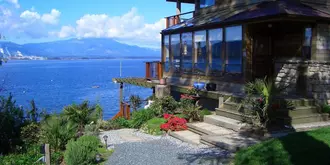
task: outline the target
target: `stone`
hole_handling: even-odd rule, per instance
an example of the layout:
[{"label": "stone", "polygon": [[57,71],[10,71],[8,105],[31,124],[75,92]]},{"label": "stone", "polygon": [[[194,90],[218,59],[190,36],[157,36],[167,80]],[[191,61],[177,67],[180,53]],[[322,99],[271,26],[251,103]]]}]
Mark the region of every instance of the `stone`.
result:
[{"label": "stone", "polygon": [[170,96],[170,90],[171,92],[170,87],[169,85],[156,85],[155,88],[155,92],[156,98],[161,98],[166,96]]}]

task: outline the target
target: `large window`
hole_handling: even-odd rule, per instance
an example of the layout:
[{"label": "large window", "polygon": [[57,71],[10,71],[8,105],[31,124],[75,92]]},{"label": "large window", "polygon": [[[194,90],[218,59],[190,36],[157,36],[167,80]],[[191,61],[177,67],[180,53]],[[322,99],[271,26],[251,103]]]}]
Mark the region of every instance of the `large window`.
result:
[{"label": "large window", "polygon": [[306,59],[311,59],[311,50],[312,34],[312,28],[305,28],[304,36],[303,51],[302,49],[303,57]]},{"label": "large window", "polygon": [[175,71],[180,71],[181,60],[180,49],[180,34],[174,34],[176,35],[171,35],[171,55],[173,58],[173,62],[172,60],[173,66]]},{"label": "large window", "polygon": [[196,31],[194,34],[194,45],[195,51],[194,49],[195,57],[195,61],[194,59],[195,65],[195,73],[200,74],[201,74],[205,73],[207,64],[207,53],[206,36],[206,31]]},{"label": "large window", "polygon": [[164,38],[164,53],[163,51],[164,55],[164,66],[165,72],[169,72],[171,64],[170,60],[170,56],[169,47],[170,49],[169,40],[170,39],[169,35],[165,35]]},{"label": "large window", "polygon": [[232,27],[227,27],[225,32],[226,38],[226,72],[235,73],[241,73],[242,71],[242,27],[240,26],[236,26]]},{"label": "large window", "polygon": [[213,6],[215,4],[215,0],[200,0],[200,8],[205,8],[206,7]]},{"label": "large window", "polygon": [[209,44],[211,53],[210,66],[211,73],[218,73],[224,70],[222,66],[223,64],[222,53],[222,49],[223,33],[222,29],[211,29],[213,30],[209,30]]},{"label": "large window", "polygon": [[192,49],[193,51],[192,44],[192,33],[190,32],[188,33],[183,33],[182,36],[182,66],[182,70],[184,73],[191,72],[192,70]]}]

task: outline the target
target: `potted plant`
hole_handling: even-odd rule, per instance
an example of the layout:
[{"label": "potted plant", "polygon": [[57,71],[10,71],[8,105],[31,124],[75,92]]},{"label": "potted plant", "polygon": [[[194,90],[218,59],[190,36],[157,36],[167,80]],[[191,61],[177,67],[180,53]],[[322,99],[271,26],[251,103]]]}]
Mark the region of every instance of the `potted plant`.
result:
[{"label": "potted plant", "polygon": [[187,90],[187,93],[185,94],[181,94],[181,98],[184,99],[189,99],[194,101],[195,102],[199,100],[200,98],[199,93],[199,89],[197,89],[193,87],[189,87]]}]

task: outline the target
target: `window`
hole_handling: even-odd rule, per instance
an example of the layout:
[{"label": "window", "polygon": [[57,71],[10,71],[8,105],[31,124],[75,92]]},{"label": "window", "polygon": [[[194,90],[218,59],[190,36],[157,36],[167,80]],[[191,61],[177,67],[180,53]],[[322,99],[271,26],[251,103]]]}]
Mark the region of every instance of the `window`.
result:
[{"label": "window", "polygon": [[182,36],[182,70],[184,73],[191,72],[192,70],[192,38],[192,34],[191,32],[189,33],[183,33]]},{"label": "window", "polygon": [[209,30],[209,44],[211,53],[210,66],[211,73],[214,73],[223,71],[223,66],[222,68],[223,63],[222,56],[222,49],[223,33],[222,29],[211,29],[213,30]]},{"label": "window", "polygon": [[201,74],[205,73],[207,64],[207,53],[206,36],[206,31],[196,31],[194,34],[194,45],[195,51],[194,49],[195,58],[194,63],[195,61],[195,73],[197,74]]},{"label": "window", "polygon": [[240,26],[235,26],[233,27],[227,27],[226,30],[225,34],[226,36],[226,72],[235,73],[241,73],[242,71],[242,27]]},{"label": "window", "polygon": [[180,34],[174,34],[176,35],[171,35],[171,57],[173,57],[172,64],[173,62],[174,71],[180,71],[181,62],[180,49]]},{"label": "window", "polygon": [[307,59],[311,59],[311,49],[312,33],[312,28],[305,28],[304,37],[303,50],[302,50],[303,52],[302,53],[304,58]]},{"label": "window", "polygon": [[164,38],[164,53],[163,51],[164,55],[164,66],[165,72],[169,72],[171,63],[170,62],[170,56],[169,47],[170,49],[169,40],[170,39],[169,35],[165,35]]},{"label": "window", "polygon": [[215,4],[215,0],[200,0],[200,8],[205,8],[206,7],[213,6]]}]

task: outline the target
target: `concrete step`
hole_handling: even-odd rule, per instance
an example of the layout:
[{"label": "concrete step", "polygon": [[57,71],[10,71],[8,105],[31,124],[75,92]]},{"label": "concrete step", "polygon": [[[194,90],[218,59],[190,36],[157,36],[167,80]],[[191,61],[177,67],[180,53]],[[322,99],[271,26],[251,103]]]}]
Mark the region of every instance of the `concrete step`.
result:
[{"label": "concrete step", "polygon": [[243,114],[239,113],[241,112],[229,110],[222,108],[216,108],[216,115],[222,116],[236,120],[241,121],[243,120],[241,119],[247,120],[249,122],[251,121],[251,117],[247,116],[246,115],[243,119]]},{"label": "concrete step", "polygon": [[329,119],[329,114],[325,113],[322,113],[320,114],[304,115],[300,116],[296,116],[291,118],[290,117],[286,117],[280,118],[282,117],[277,117],[277,122],[284,123],[282,124],[288,125],[297,124],[310,123],[317,122],[328,121]]},{"label": "concrete step", "polygon": [[222,107],[218,107],[220,108],[227,109],[227,110],[238,111],[238,109],[240,105],[240,104],[235,103],[231,102],[224,102]]},{"label": "concrete step", "polygon": [[298,116],[309,115],[318,114],[320,112],[318,107],[314,106],[305,106],[301,107],[295,107],[295,108],[291,110],[285,109],[280,109],[276,110],[275,115],[280,116],[287,117],[285,116],[294,117]]},{"label": "concrete step", "polygon": [[177,131],[168,133],[171,135],[171,136],[176,138],[180,140],[188,143],[197,145],[200,144],[200,140],[201,136],[200,135],[193,132],[189,130],[185,130],[183,131]]},{"label": "concrete step", "polygon": [[188,129],[191,131],[200,135],[223,135],[235,133],[233,130],[228,129],[211,124],[203,122],[198,122],[196,123],[188,123]]},{"label": "concrete step", "polygon": [[308,99],[301,98],[297,99],[284,99],[284,102],[288,102],[293,104],[292,105],[296,107],[305,106],[315,106],[316,104],[315,105],[315,100],[313,99]]},{"label": "concrete step", "polygon": [[247,147],[251,145],[255,144],[259,142],[259,140],[241,135],[238,133],[234,134],[226,135],[212,135],[202,136],[201,139],[201,143],[205,144],[222,148],[230,151],[235,152],[241,148]]},{"label": "concrete step", "polygon": [[209,116],[204,116],[204,122],[207,123],[211,124],[225,128],[230,129],[236,131],[238,131],[243,128],[246,124],[245,124],[238,120],[236,120],[229,118],[217,115],[207,115]]}]

